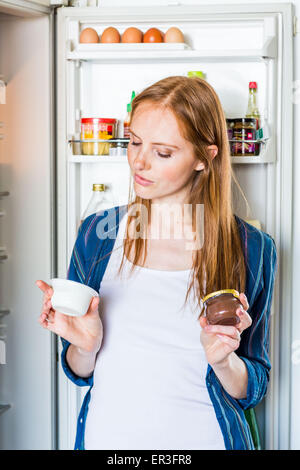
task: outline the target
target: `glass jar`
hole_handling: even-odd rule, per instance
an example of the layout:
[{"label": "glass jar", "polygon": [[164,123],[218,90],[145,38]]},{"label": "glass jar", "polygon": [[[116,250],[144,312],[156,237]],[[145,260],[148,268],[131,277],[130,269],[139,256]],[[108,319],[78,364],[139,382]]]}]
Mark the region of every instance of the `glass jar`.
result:
[{"label": "glass jar", "polygon": [[[81,140],[93,140],[98,139],[107,140],[111,139],[115,137],[115,132],[117,120],[108,118],[81,118]],[[82,142],[82,153],[85,155],[109,155],[109,143],[98,142]]]},{"label": "glass jar", "polygon": [[226,119],[227,129],[227,133],[229,142],[230,152],[231,153],[232,153],[231,149],[232,145],[232,143],[233,142],[229,141],[233,139],[233,129],[235,121],[236,120],[228,118]]},{"label": "glass jar", "polygon": [[233,326],[237,325],[240,321],[240,317],[235,313],[238,308],[243,308],[242,304],[239,299],[239,294],[236,290],[230,289],[225,289],[223,290],[217,291],[207,295],[203,299],[204,316],[206,317],[209,324],[214,325],[222,325]]},{"label": "glass jar", "polygon": [[81,224],[85,219],[92,214],[97,213],[115,206],[114,197],[111,190],[104,184],[96,183],[98,184],[93,184],[92,189],[92,194],[87,206],[81,217]]},{"label": "glass jar", "polygon": [[252,118],[239,118],[234,120],[233,132],[233,136],[234,142],[232,142],[231,151],[231,156],[253,156],[256,154],[255,149],[255,142],[247,142],[247,140],[255,140],[256,136],[256,119]]}]

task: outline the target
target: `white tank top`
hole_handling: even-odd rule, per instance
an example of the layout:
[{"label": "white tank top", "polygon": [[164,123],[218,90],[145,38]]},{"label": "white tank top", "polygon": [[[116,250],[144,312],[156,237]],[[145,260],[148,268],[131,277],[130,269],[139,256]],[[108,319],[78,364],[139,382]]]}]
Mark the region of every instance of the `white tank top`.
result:
[{"label": "white tank top", "polygon": [[94,382],[86,421],[85,436],[85,449],[130,450],[141,449],[160,450],[225,449],[223,438],[205,382],[207,363],[204,351],[200,341],[201,328],[197,319],[199,312],[192,294],[186,307],[182,308],[188,286],[191,270],[177,271],[167,271],[136,267],[132,275],[128,277],[129,270],[133,263],[126,259],[125,269],[120,278],[116,277],[123,252],[122,245],[127,217],[126,213],[121,221],[113,252],[110,257],[100,288],[100,313],[104,330],[104,337],[96,362],[94,373]]}]

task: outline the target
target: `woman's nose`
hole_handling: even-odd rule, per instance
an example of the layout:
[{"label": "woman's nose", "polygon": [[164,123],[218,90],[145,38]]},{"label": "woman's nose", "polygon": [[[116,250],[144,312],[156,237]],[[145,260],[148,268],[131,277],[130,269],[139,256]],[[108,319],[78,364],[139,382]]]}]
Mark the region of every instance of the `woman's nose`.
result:
[{"label": "woman's nose", "polygon": [[135,159],[133,163],[135,169],[137,170],[148,169],[150,168],[149,161],[146,156],[145,153],[140,152]]}]

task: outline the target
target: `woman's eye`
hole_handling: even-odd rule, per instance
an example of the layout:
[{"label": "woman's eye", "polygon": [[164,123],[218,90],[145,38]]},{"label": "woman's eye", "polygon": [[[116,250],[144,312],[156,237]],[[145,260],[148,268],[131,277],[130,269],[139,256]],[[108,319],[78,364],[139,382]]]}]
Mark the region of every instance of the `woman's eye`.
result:
[{"label": "woman's eye", "polygon": [[134,145],[138,146],[136,145],[140,145],[140,143],[132,141],[131,143],[130,141],[130,144]]},{"label": "woman's eye", "polygon": [[157,151],[157,154],[162,158],[167,158],[171,157],[171,154],[164,154]]}]

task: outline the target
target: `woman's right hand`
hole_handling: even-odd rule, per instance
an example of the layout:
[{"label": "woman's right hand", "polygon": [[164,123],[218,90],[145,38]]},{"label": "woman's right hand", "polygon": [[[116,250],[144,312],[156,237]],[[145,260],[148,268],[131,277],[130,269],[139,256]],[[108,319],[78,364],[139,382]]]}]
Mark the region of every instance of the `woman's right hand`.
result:
[{"label": "woman's right hand", "polygon": [[45,282],[39,279],[35,284],[43,291],[43,305],[41,313],[38,320],[42,327],[62,337],[75,346],[89,353],[96,353],[99,351],[103,337],[103,328],[98,309],[99,301],[99,297],[93,297],[91,301],[87,312],[84,316],[78,317],[74,317],[66,315],[52,308],[51,300],[53,293],[53,288]]}]

